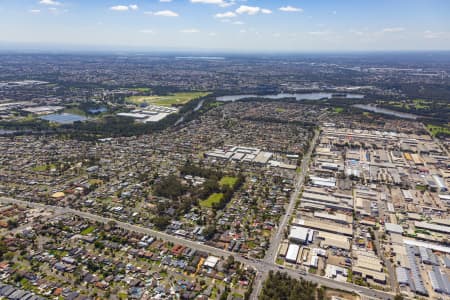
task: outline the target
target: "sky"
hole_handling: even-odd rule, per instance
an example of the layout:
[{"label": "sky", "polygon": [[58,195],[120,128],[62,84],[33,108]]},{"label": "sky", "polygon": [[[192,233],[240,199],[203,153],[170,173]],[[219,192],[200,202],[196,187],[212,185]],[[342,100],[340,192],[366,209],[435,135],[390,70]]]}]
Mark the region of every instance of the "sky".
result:
[{"label": "sky", "polygon": [[174,50],[235,51],[250,52],[374,51],[419,50],[450,50],[450,0],[256,0],[0,0],[0,48],[24,49],[32,47],[50,49],[68,49],[137,50],[141,51]]}]

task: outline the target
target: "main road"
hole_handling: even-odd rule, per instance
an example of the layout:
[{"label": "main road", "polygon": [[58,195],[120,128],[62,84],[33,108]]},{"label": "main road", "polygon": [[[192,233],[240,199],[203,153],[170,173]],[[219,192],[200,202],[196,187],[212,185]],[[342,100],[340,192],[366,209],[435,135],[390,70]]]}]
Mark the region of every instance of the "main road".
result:
[{"label": "main road", "polygon": [[268,262],[275,262],[277,255],[278,248],[282,239],[283,239],[285,229],[294,209],[300,193],[303,187],[306,176],[308,172],[311,156],[316,144],[319,133],[319,130],[316,130],[313,138],[310,144],[308,151],[304,156],[300,168],[300,173],[296,175],[294,191],[291,195],[290,201],[287,207],[286,212],[282,217],[280,222],[277,228],[276,232],[271,239],[269,248],[266,253],[264,260]]},{"label": "main road", "polygon": [[[232,252],[206,245],[202,243],[181,238],[148,228],[120,221],[67,207],[55,206],[9,198],[4,197],[0,197],[0,202],[5,203],[14,204],[53,211],[58,214],[66,214],[75,215],[93,221],[103,223],[113,222],[119,227],[123,229],[152,236],[177,244],[201,251],[204,251],[216,256],[225,257],[232,255],[238,261],[252,267],[256,270],[257,274],[255,281],[261,287],[262,279],[271,271],[276,271],[283,268],[273,262],[271,256],[267,256],[264,260],[254,259],[249,259]],[[354,292],[365,296],[388,300],[394,298],[393,294],[364,287],[355,285],[345,282],[338,282],[331,279],[312,274],[290,269],[283,269],[283,271],[295,278],[302,278],[317,284],[349,292]],[[252,293],[252,299],[257,299],[258,293]],[[306,165],[301,167],[308,168]],[[309,151],[308,155],[312,154]]]},{"label": "main road", "polygon": [[[271,239],[269,248],[266,252],[264,259],[265,263],[275,263],[279,246],[284,236],[284,231],[293,212],[301,191],[303,187],[306,176],[308,173],[309,165],[312,153],[315,147],[319,134],[319,130],[315,130],[313,139],[311,140],[309,148],[307,152],[303,157],[300,168],[300,172],[295,179],[294,191],[291,195],[290,200],[287,206],[285,214],[282,216],[275,233]],[[253,285],[253,289],[251,297],[253,299],[257,299],[257,296],[261,293],[262,285],[268,274],[266,273],[262,273],[256,277]]]}]

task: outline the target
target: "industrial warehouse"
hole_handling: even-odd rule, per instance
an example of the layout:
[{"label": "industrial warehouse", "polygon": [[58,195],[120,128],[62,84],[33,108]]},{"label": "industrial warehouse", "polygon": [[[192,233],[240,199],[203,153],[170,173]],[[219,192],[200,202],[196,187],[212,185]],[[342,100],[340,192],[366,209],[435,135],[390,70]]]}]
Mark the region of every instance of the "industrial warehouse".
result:
[{"label": "industrial warehouse", "polygon": [[450,248],[441,245],[450,239],[450,223],[448,213],[450,198],[448,191],[450,161],[441,148],[427,135],[408,135],[392,132],[368,131],[338,128],[328,123],[324,127],[311,164],[307,184],[300,195],[296,210],[285,233],[286,239],[279,245],[278,262],[287,267],[322,275],[337,281],[344,281],[387,290],[398,287],[400,293],[408,296],[449,297]]}]

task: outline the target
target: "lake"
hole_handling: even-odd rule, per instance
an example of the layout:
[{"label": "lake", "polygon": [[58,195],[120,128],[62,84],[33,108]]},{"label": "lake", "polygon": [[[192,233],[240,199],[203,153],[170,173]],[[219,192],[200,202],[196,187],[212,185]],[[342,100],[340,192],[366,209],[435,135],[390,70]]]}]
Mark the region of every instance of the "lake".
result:
[{"label": "lake", "polygon": [[87,111],[91,114],[99,114],[107,111],[107,108],[105,107],[100,107],[98,108],[92,108]]},{"label": "lake", "polygon": [[354,106],[354,107],[373,112],[383,114],[389,115],[401,118],[415,120],[420,116],[408,113],[400,112],[389,109],[377,107],[373,105],[367,104],[357,104],[352,106]]},{"label": "lake", "polygon": [[83,121],[87,120],[87,118],[83,116],[67,113],[63,113],[59,114],[51,114],[40,117],[40,118],[48,121],[57,123],[62,124],[71,124],[77,121]]},{"label": "lake", "polygon": [[[311,100],[330,99],[334,97],[332,96],[337,94],[335,93],[330,93],[321,92],[317,93],[282,93],[271,95],[256,95],[252,94],[242,95],[235,95],[221,96],[216,98],[217,101],[227,102],[231,102],[247,98],[257,98],[272,99],[276,100],[286,98],[294,98],[297,100]],[[339,96],[339,98],[350,99],[363,99],[365,95],[358,94],[354,94],[342,93],[343,96]]]}]

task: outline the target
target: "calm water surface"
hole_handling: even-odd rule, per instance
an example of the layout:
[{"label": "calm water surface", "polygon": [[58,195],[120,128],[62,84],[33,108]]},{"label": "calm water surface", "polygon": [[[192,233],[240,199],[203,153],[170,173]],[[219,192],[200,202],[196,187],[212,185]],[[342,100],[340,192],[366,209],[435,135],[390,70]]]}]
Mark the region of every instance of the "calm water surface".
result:
[{"label": "calm water surface", "polygon": [[389,109],[377,107],[373,105],[367,104],[357,104],[352,106],[365,110],[377,113],[379,113],[394,116],[401,118],[414,120],[421,116],[408,113],[400,112]]},{"label": "calm water surface", "polygon": [[[276,100],[286,98],[294,98],[297,100],[315,100],[326,99],[330,99],[337,93],[329,93],[321,92],[319,93],[281,93],[273,95],[256,95],[252,94],[232,95],[217,97],[215,100],[225,102],[230,102],[239,100],[247,98],[255,98],[255,97],[268,99],[272,99]],[[346,99],[363,99],[365,95],[359,94],[350,94],[342,93],[346,96],[339,97]]]},{"label": "calm water surface", "polygon": [[83,116],[67,113],[62,113],[60,114],[51,114],[40,117],[42,119],[47,120],[51,122],[55,122],[61,124],[71,124],[77,121],[83,121],[87,120],[87,118]]}]

